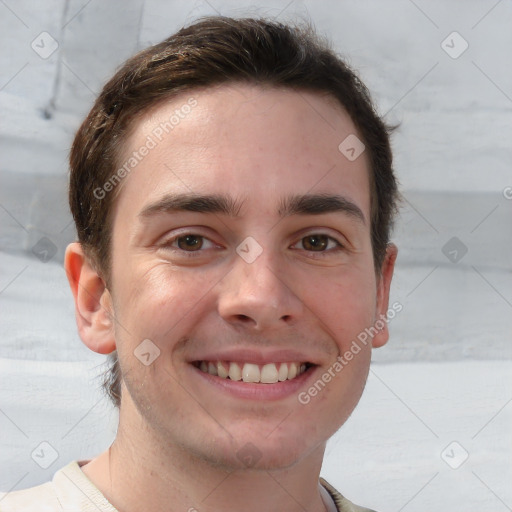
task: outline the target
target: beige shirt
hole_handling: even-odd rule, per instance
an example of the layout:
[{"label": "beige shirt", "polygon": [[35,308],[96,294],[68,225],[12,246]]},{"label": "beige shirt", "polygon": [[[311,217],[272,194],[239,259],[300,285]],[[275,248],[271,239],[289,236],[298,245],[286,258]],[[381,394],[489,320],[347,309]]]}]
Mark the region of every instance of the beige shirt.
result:
[{"label": "beige shirt", "polygon": [[[38,486],[23,490],[0,493],[0,512],[119,512],[115,508],[81,470],[80,466],[85,464],[89,461],[73,461],[55,473],[52,481]],[[357,506],[348,501],[323,479],[320,477],[321,493],[328,512],[373,512],[368,509]]]}]

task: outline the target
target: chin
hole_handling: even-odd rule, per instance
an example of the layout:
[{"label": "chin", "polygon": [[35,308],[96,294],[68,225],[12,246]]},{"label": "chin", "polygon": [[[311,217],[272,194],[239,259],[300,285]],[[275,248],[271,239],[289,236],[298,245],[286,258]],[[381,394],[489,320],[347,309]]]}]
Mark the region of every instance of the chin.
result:
[{"label": "chin", "polygon": [[266,439],[261,436],[239,436],[236,441],[232,440],[222,449],[222,442],[212,443],[207,454],[203,451],[202,458],[217,466],[229,471],[238,470],[253,470],[257,471],[284,470],[292,467],[314,451],[315,446],[309,446],[300,441],[297,437],[290,434],[286,440],[280,439]]},{"label": "chin", "polygon": [[235,453],[213,454],[203,458],[215,466],[230,472],[239,470],[250,471],[261,471],[284,470],[291,468],[298,463],[305,455],[304,453],[288,452],[284,452],[276,453],[275,451],[267,452],[263,452],[256,448],[254,444],[249,442]]}]

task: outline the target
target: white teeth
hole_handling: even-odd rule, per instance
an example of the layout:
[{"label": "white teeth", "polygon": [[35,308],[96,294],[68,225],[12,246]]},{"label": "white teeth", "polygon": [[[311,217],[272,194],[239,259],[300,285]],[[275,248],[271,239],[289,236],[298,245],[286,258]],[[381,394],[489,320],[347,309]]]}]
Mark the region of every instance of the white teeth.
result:
[{"label": "white teeth", "polygon": [[288,378],[289,380],[295,378],[297,375],[298,366],[297,363],[291,363],[289,364],[288,373]]},{"label": "white teeth", "polygon": [[231,362],[229,368],[229,374],[228,374],[230,379],[236,381],[240,381],[242,378],[242,372],[239,365],[233,362]]},{"label": "white teeth", "polygon": [[217,372],[218,376],[223,378],[227,378],[229,374],[225,367],[224,366],[221,362],[218,362],[217,365]]},{"label": "white teeth", "polygon": [[242,380],[245,382],[250,382],[255,383],[260,382],[260,371],[258,365],[253,364],[249,363],[245,363],[243,367],[242,374]]},{"label": "white teeth", "polygon": [[287,363],[281,363],[278,374],[278,380],[280,381],[284,381],[288,379],[288,367]]},{"label": "white teeth", "polygon": [[278,382],[278,372],[275,363],[271,363],[263,366],[261,370],[260,382],[265,383],[274,383]]},{"label": "white teeth", "polygon": [[269,363],[261,366],[253,363],[246,363],[242,364],[234,362],[210,361],[201,361],[199,365],[200,370],[206,373],[226,379],[228,378],[234,381],[238,381],[242,380],[248,383],[260,383],[271,384],[293,379],[305,372],[307,368],[307,364],[298,362],[282,363]]}]

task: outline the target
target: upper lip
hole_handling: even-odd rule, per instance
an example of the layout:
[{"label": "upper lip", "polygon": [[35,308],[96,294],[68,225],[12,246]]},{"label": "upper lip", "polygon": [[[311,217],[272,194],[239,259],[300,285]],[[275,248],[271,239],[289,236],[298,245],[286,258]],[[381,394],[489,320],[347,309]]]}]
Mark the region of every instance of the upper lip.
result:
[{"label": "upper lip", "polygon": [[243,349],[238,348],[236,349],[206,352],[199,355],[197,357],[189,358],[189,362],[206,361],[225,361],[241,363],[267,364],[271,363],[296,362],[318,364],[317,359],[311,357],[302,352],[291,349],[270,350],[254,349],[247,348]]}]

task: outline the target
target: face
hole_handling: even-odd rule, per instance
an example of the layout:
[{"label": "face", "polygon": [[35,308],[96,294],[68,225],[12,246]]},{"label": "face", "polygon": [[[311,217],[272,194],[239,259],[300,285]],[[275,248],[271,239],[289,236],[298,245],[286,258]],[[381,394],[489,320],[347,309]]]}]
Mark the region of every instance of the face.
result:
[{"label": "face", "polygon": [[[112,306],[116,320],[115,339],[124,379],[121,412],[122,421],[144,426],[162,450],[175,445],[203,459],[231,467],[243,467],[252,456],[252,464],[264,468],[288,467],[319,448],[345,422],[360,398],[368,372],[372,342],[358,343],[359,351],[347,362],[345,355],[360,334],[386,312],[390,273],[380,280],[374,272],[370,232],[370,194],[366,153],[351,162],[338,149],[339,144],[356,130],[349,116],[335,102],[320,95],[244,85],[224,86],[186,93],[156,108],[139,121],[127,142],[126,159],[143,146],[153,146],[122,181],[113,216],[112,265]],[[384,329],[373,341],[382,345],[388,337]]]}]

